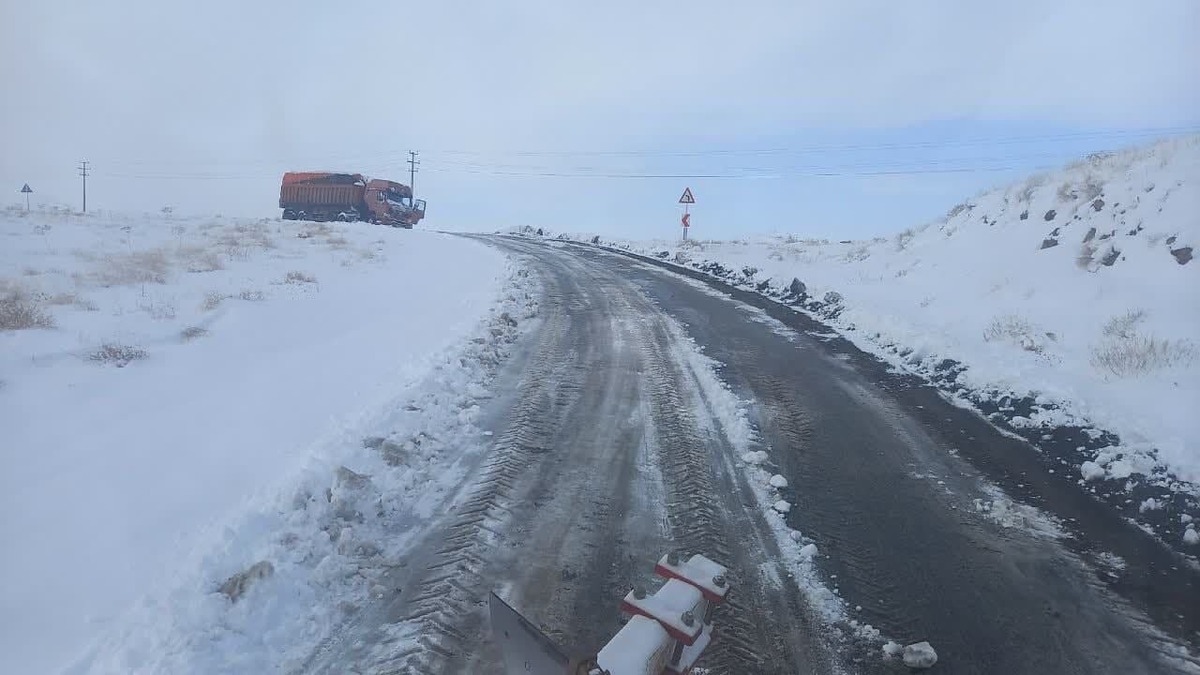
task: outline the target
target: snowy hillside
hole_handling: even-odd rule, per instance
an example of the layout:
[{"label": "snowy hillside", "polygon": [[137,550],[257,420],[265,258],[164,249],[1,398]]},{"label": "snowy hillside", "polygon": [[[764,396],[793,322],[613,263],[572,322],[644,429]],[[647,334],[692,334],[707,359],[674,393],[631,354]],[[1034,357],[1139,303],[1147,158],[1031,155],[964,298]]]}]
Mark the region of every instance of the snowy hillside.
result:
[{"label": "snowy hillside", "polygon": [[[478,243],[443,235],[370,226],[159,216],[73,215],[63,210],[0,213],[0,494],[0,534],[8,552],[0,561],[5,628],[0,634],[0,672],[56,672],[95,647],[78,668],[84,671],[226,672],[231,658],[246,664],[278,664],[289,645],[319,638],[345,589],[369,583],[370,573],[346,574],[364,548],[387,546],[368,521],[352,533],[329,528],[329,513],[372,491],[398,500],[429,484],[425,467],[385,463],[363,437],[389,437],[412,426],[402,407],[423,396],[442,397],[445,411],[431,403],[429,420],[470,421],[471,407],[458,405],[482,371],[481,360],[460,359],[468,348],[481,359],[501,346],[514,321],[499,322],[501,289],[512,275],[503,256]],[[270,577],[275,599],[253,606],[234,603],[258,577]],[[440,449],[429,446],[422,461],[433,467]],[[300,495],[325,495],[332,497],[306,502]],[[242,631],[256,622],[271,629]]]},{"label": "snowy hillside", "polygon": [[[1194,493],[1200,474],[1200,262],[1191,259],[1200,242],[1200,137],[1188,137],[1125,152],[1088,157],[1061,170],[978,196],[954,207],[942,221],[873,241],[831,242],[779,236],[757,241],[619,242],[621,246],[700,269],[818,313],[863,347],[971,393],[972,401],[987,412],[995,409],[1014,427],[1029,430],[1060,425],[1094,426],[1119,436],[1120,442],[1093,431],[1085,454],[1071,469],[1088,481],[1148,479],[1158,487]],[[1193,539],[1178,510],[1155,531],[1176,542]],[[1150,518],[1162,499],[1137,500],[1141,515]],[[1027,411],[1013,401],[1027,394],[1037,402]]]}]

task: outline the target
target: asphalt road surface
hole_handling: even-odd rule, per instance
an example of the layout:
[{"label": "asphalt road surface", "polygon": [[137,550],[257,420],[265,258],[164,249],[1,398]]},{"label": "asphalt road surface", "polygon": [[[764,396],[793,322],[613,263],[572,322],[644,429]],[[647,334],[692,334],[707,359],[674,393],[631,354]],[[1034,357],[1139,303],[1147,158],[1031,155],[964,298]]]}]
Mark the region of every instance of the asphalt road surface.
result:
[{"label": "asphalt road surface", "polygon": [[769,452],[771,470],[789,481],[782,496],[794,505],[785,522],[818,544],[818,576],[843,599],[849,618],[901,643],[929,640],[940,654],[935,672],[970,674],[1200,672],[1181,649],[1200,647],[1200,574],[1080,492],[1071,480],[1040,475],[1031,448],[948,403],[926,386],[894,373],[805,317],[662,270],[644,261],[590,247],[494,236],[485,240],[514,255],[542,278],[541,315],[499,377],[486,417],[495,439],[485,460],[469,473],[443,516],[390,572],[397,593],[361,616],[308,662],[305,672],[420,673],[499,673],[498,657],[486,630],[486,597],[494,588],[566,649],[593,654],[620,626],[619,599],[636,584],[652,586],[652,562],[669,549],[702,553],[732,568],[732,601],[717,612],[717,636],[701,664],[712,673],[905,673],[847,621],[830,623],[812,609],[800,584],[792,580],[781,542],[742,467],[740,442],[723,424],[728,412],[712,394],[709,367],[690,355],[698,348],[717,363],[716,374],[745,403],[755,448]]}]

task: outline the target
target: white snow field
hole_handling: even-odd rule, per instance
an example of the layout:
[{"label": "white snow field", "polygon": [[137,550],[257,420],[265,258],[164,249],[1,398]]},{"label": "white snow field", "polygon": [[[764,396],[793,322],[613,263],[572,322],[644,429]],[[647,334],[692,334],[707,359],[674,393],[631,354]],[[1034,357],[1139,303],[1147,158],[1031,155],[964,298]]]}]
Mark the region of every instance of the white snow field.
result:
[{"label": "white snow field", "polygon": [[398,514],[429,515],[433,495],[470,447],[476,395],[489,365],[516,335],[515,316],[522,305],[514,289],[531,282],[516,273],[504,256],[476,242],[441,234],[348,224],[101,214],[75,215],[62,208],[24,213],[12,207],[0,215],[0,531],[6,552],[0,557],[0,672],[266,672],[288,667],[372,589],[373,561],[405,539],[381,528]]},{"label": "white snow field", "polygon": [[[703,269],[712,261],[728,269],[720,277],[776,295],[799,279],[811,300],[821,301],[823,317],[857,344],[913,371],[932,372],[944,358],[967,366],[957,382],[975,391],[1034,396],[1057,407],[1013,422],[1025,426],[1065,423],[1096,426],[1119,435],[1122,445],[1099,449],[1078,478],[1117,478],[1164,469],[1195,486],[1200,480],[1200,263],[1190,258],[1200,239],[1200,136],[1189,136],[1117,153],[1092,155],[1059,170],[977,196],[952,208],[944,219],[882,239],[836,242],[781,235],[741,241],[610,241],[603,243]],[[590,242],[592,235],[569,235]]]}]

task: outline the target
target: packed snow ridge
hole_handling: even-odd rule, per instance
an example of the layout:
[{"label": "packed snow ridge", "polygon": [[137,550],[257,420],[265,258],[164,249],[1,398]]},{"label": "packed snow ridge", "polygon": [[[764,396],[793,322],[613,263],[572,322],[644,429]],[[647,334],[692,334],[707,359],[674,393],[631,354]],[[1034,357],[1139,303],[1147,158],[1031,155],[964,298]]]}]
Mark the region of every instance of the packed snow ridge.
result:
[{"label": "packed snow ridge", "polygon": [[[1191,135],[1117,153],[1092,154],[1055,172],[1036,175],[1016,184],[979,195],[954,206],[942,220],[874,240],[834,242],[787,235],[740,241],[669,241],[599,242],[704,272],[787,303],[820,318],[863,348],[903,369],[920,373],[1025,438],[1050,441],[1055,429],[1081,429],[1059,471],[1074,475],[1088,489],[1112,493],[1111,503],[1124,504],[1134,491],[1131,517],[1152,519],[1156,533],[1177,546],[1184,534],[1177,515],[1196,511],[1200,468],[1200,349],[1196,335],[1200,320],[1200,261],[1193,260],[1200,236],[1200,137]],[[1168,510],[1138,513],[1136,506],[1148,496],[1167,500]]]},{"label": "packed snow ridge", "polygon": [[6,470],[0,474],[1,529],[8,555],[2,556],[0,601],[11,619],[0,633],[0,672],[215,672],[288,670],[375,588],[381,557],[406,542],[402,533],[388,530],[401,512],[411,523],[431,513],[457,459],[484,446],[472,424],[489,370],[514,337],[532,290],[499,252],[463,238],[369,226],[153,215],[74,214],[65,209],[0,212],[0,448]]}]

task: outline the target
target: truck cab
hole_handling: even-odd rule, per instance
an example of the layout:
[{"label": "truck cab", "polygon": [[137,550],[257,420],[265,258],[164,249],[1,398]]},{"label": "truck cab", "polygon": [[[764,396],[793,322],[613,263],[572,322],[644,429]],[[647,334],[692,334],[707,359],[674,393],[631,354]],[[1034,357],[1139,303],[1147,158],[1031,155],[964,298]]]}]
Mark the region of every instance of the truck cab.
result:
[{"label": "truck cab", "polygon": [[372,220],[397,227],[412,228],[425,214],[425,200],[414,200],[411,187],[392,181],[380,179],[371,179],[366,186],[365,202],[372,215]]}]

